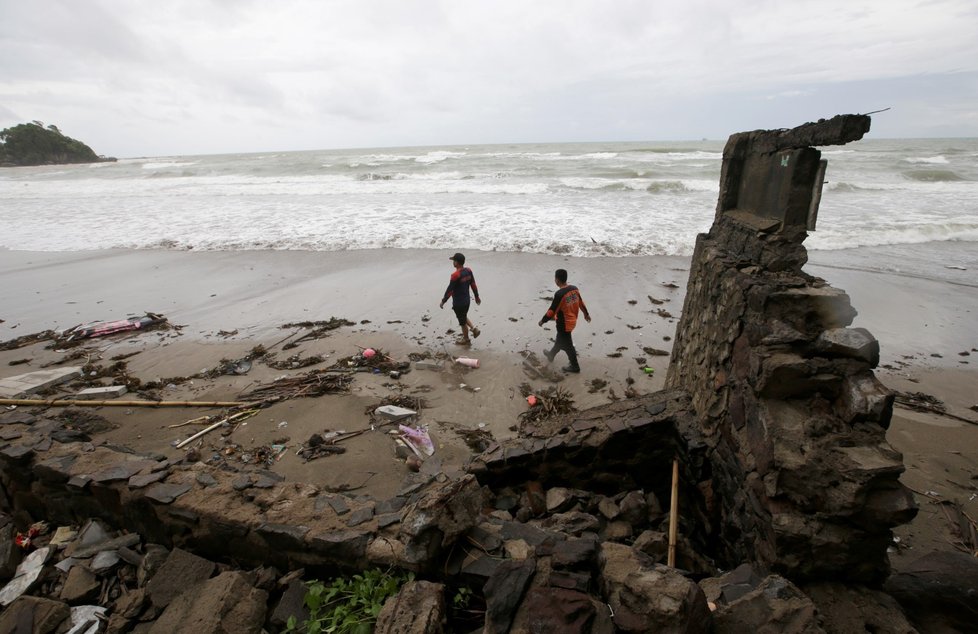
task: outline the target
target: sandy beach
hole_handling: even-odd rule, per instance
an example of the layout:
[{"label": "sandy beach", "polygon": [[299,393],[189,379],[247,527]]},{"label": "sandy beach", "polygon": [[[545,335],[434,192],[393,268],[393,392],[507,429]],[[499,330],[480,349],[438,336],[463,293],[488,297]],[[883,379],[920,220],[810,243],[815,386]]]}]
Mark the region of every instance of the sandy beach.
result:
[{"label": "sandy beach", "polygon": [[[421,422],[428,425],[437,450],[425,468],[455,470],[472,454],[458,432],[483,429],[497,439],[514,436],[519,413],[526,408],[519,386],[527,382],[537,391],[552,384],[525,373],[522,353],[539,353],[550,344],[554,326],[537,327],[554,290],[553,270],[562,266],[579,287],[594,319],[573,332],[584,372],[561,380],[579,410],[625,396],[627,389],[642,394],[661,389],[669,359],[642,349],[669,351],[681,309],[690,259],[681,257],[578,258],[524,253],[467,252],[484,301],[469,314],[483,334],[467,350],[452,344],[457,325],[450,310],[437,308],[452,268],[446,251],[389,249],[333,252],[248,251],[138,251],[46,252],[0,251],[0,342],[41,331],[153,312],[164,314],[172,328],[90,339],[80,347],[87,355],[66,365],[89,362],[106,366],[126,354],[127,373],[145,382],[188,377],[159,393],[165,400],[226,401],[277,378],[323,368],[366,347],[375,347],[399,362],[413,354],[466,356],[480,359],[480,369],[456,368],[440,373],[415,369],[396,380],[382,374],[356,374],[349,394],[283,400],[238,426],[225,438],[218,431],[204,437],[199,449],[203,460],[232,444],[243,450],[279,443],[289,446],[273,469],[293,479],[321,487],[383,496],[395,493],[409,468],[394,455],[392,438],[379,429],[346,441],[346,453],[304,463],[294,452],[314,432],[364,430],[370,423],[365,411],[390,395],[405,394],[425,399]],[[882,346],[880,379],[893,390],[928,393],[944,402],[949,413],[978,422],[975,361],[978,356],[978,296],[973,286],[925,277],[876,272],[840,264],[831,252],[813,253],[807,271],[848,292],[859,314],[854,324],[872,331]],[[972,518],[978,518],[978,424],[897,407],[887,439],[906,456],[905,483],[915,491],[922,510],[913,524],[898,529],[892,559],[895,567],[928,551],[956,548],[941,500],[953,500]],[[101,407],[96,412],[116,426],[92,438],[173,457],[184,454],[171,445],[201,426],[168,427],[215,411],[186,408]],[[261,343],[277,361],[295,354],[325,356],[323,363],[296,370],[277,370],[258,360],[246,375],[200,376],[225,360],[241,358]],[[64,359],[68,353],[37,345],[0,352],[0,378],[21,374]],[[286,351],[282,343],[306,331],[281,325],[334,317],[355,323]]]}]

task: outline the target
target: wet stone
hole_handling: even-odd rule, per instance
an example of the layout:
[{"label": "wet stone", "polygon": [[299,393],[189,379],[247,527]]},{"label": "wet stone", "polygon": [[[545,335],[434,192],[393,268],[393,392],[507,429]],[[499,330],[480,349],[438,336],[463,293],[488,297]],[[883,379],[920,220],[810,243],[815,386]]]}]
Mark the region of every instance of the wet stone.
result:
[{"label": "wet stone", "polygon": [[92,475],[92,480],[97,483],[102,484],[123,480],[127,480],[152,464],[148,461],[126,461],[98,472]]},{"label": "wet stone", "polygon": [[389,513],[377,516],[378,528],[384,528],[393,524],[400,522],[400,514],[396,512],[392,513]]},{"label": "wet stone", "polygon": [[253,484],[254,488],[264,489],[268,489],[273,487],[277,484],[277,480],[268,476],[264,474],[260,474],[255,480]]},{"label": "wet stone", "polygon": [[33,449],[37,452],[47,452],[52,446],[52,440],[48,437],[44,437],[38,442],[33,445]]},{"label": "wet stone", "polygon": [[246,474],[242,474],[235,477],[232,481],[232,485],[233,489],[237,491],[241,491],[251,487],[252,485],[252,480],[250,475]]},{"label": "wet stone", "polygon": [[23,436],[23,432],[19,429],[13,428],[3,429],[0,433],[0,440],[4,440],[7,441],[17,439]]},{"label": "wet stone", "polygon": [[170,517],[185,521],[194,525],[199,519],[199,515],[192,510],[180,508],[171,508],[168,509],[167,513]]},{"label": "wet stone", "polygon": [[374,506],[364,506],[352,512],[347,521],[347,526],[354,527],[368,521],[374,517]]},{"label": "wet stone", "polygon": [[214,486],[218,484],[217,480],[211,475],[207,473],[198,473],[196,477],[196,482],[206,488]]},{"label": "wet stone", "polygon": [[651,404],[645,407],[645,411],[651,416],[655,416],[665,411],[667,407],[667,404],[663,402]]},{"label": "wet stone", "polygon": [[322,510],[326,507],[323,505],[328,505],[338,515],[344,515],[350,511],[349,505],[347,503],[345,496],[339,495],[327,495],[329,494],[319,496],[316,501],[316,510]]},{"label": "wet stone", "polygon": [[202,582],[209,578],[215,569],[215,563],[180,549],[174,549],[146,585],[146,589],[154,605],[164,607],[180,594],[197,584]]},{"label": "wet stone", "polygon": [[300,526],[283,524],[265,524],[258,528],[258,533],[268,542],[270,546],[276,549],[300,548],[306,535],[310,529],[304,526]]},{"label": "wet stone", "polygon": [[116,551],[107,550],[99,553],[94,557],[90,565],[93,573],[100,574],[109,571],[120,561],[120,557]]},{"label": "wet stone", "polygon": [[405,506],[407,502],[406,498],[400,497],[395,497],[379,502],[376,507],[376,512],[378,515],[391,513],[399,511]]},{"label": "wet stone", "polygon": [[90,440],[89,436],[83,432],[75,430],[58,429],[60,430],[53,431],[50,436],[55,441],[61,443],[85,442]]},{"label": "wet stone", "polygon": [[178,497],[191,490],[191,484],[157,483],[148,489],[145,494],[146,498],[153,500],[162,504],[170,504]]},{"label": "wet stone", "polygon": [[13,461],[28,461],[34,452],[32,447],[23,445],[14,445],[3,449],[0,453],[4,457]]},{"label": "wet stone", "polygon": [[128,482],[128,487],[135,489],[142,488],[159,481],[165,478],[168,474],[164,471],[158,471],[158,472],[142,475],[136,475],[131,477]]},{"label": "wet stone", "polygon": [[70,478],[70,469],[76,460],[76,456],[72,455],[67,455],[49,459],[35,463],[33,470],[39,479],[50,482],[67,482]]},{"label": "wet stone", "polygon": [[74,476],[67,481],[67,486],[80,489],[85,489],[92,480],[91,476],[87,475],[77,475],[79,476]]}]

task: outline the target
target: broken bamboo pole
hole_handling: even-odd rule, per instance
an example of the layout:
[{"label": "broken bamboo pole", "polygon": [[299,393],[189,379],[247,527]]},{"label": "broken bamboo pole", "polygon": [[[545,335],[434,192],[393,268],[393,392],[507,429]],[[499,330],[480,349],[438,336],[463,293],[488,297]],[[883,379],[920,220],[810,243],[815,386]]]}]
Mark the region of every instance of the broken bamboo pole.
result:
[{"label": "broken bamboo pole", "polygon": [[672,484],[670,506],[669,533],[667,564],[670,567],[675,567],[678,520],[678,495],[679,473],[679,465],[678,458],[674,458],[672,473]]},{"label": "broken bamboo pole", "polygon": [[178,450],[200,437],[219,427],[230,423],[234,421],[250,418],[258,413],[259,409],[248,409],[250,410],[241,411],[226,417],[189,437],[175,445]]},{"label": "broken bamboo pole", "polygon": [[0,399],[0,405],[33,406],[61,407],[66,406],[94,407],[111,406],[140,407],[236,407],[254,405],[250,402],[194,401],[159,401],[137,400],[81,400],[59,399]]}]

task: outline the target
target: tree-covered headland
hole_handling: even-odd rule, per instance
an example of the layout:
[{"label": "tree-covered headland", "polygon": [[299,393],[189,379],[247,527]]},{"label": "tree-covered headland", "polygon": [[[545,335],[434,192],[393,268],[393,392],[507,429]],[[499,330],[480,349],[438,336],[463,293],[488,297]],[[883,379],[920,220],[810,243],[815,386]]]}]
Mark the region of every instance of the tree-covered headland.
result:
[{"label": "tree-covered headland", "polygon": [[115,159],[98,156],[89,146],[82,142],[64,135],[55,125],[44,126],[39,120],[28,123],[20,124],[0,131],[0,166],[23,166],[97,162],[104,161],[114,161]]}]

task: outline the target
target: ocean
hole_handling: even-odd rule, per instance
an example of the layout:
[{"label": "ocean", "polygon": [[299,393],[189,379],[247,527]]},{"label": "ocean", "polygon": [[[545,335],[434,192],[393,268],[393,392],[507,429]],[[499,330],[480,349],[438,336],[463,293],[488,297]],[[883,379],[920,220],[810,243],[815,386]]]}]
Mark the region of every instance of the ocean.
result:
[{"label": "ocean", "polygon": [[[723,141],[523,144],[309,151],[119,159],[117,163],[0,169],[0,249],[43,251],[72,251],[98,249],[297,250],[325,251],[386,248],[521,251],[583,256],[690,255],[696,234],[708,230],[715,212]],[[916,257],[934,265],[932,253],[941,254],[942,277],[971,280],[978,256],[978,139],[867,140],[821,150],[829,162],[817,229],[805,242],[811,252],[840,252],[826,260],[837,263],[843,252],[862,266],[905,267]]]}]

